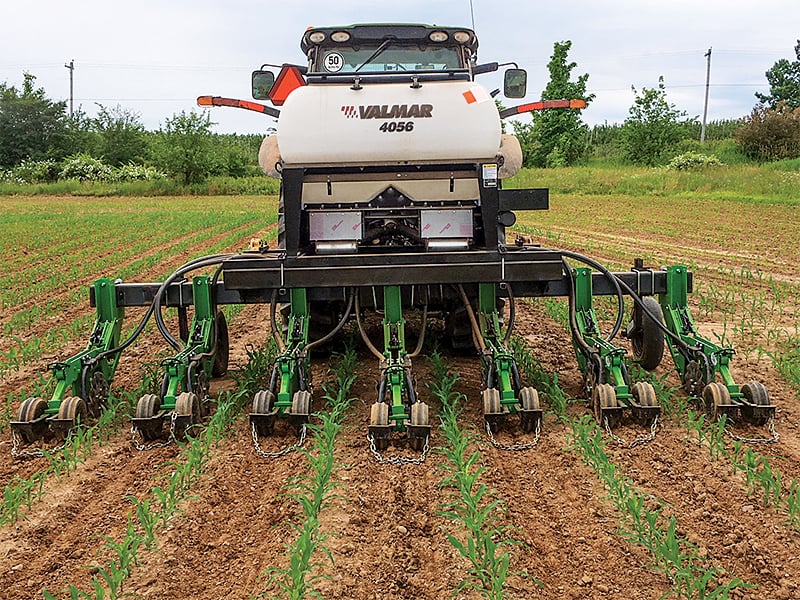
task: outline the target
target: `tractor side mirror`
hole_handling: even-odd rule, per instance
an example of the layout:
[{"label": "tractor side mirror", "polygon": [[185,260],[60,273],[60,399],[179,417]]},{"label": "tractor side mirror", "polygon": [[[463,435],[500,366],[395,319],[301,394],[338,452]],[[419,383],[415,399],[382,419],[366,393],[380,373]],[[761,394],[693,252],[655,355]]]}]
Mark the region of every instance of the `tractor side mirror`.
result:
[{"label": "tractor side mirror", "polygon": [[259,70],[252,73],[252,95],[254,99],[263,100],[269,100],[269,92],[275,81],[275,75],[270,71],[263,71]]},{"label": "tractor side mirror", "polygon": [[513,68],[505,71],[504,76],[504,95],[508,98],[522,98],[526,95],[527,79],[527,72],[523,69]]}]

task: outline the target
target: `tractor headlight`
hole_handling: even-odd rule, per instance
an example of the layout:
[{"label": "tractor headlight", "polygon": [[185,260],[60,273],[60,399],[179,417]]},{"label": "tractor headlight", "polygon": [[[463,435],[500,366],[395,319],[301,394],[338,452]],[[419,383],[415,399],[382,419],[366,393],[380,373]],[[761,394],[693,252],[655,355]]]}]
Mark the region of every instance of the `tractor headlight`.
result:
[{"label": "tractor headlight", "polygon": [[345,31],[336,31],[331,36],[332,41],[340,43],[348,41],[351,37],[349,33]]},{"label": "tractor headlight", "polygon": [[323,32],[317,31],[310,34],[308,39],[313,43],[319,44],[325,40],[325,33]]},{"label": "tractor headlight", "polygon": [[434,31],[429,34],[429,39],[433,42],[437,43],[446,41],[449,37],[447,33],[443,31]]},{"label": "tractor headlight", "polygon": [[467,32],[463,31],[459,31],[454,34],[454,39],[459,43],[463,44],[468,42],[471,38],[471,34]]}]

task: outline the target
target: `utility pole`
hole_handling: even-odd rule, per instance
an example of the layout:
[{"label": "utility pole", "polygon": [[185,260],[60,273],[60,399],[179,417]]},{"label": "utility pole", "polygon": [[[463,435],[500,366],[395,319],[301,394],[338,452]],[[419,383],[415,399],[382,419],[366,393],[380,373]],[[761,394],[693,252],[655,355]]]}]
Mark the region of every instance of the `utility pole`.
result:
[{"label": "utility pole", "polygon": [[707,73],[706,80],[705,99],[701,131],[700,141],[702,144],[705,140],[708,103],[709,96],[710,76],[711,58],[712,48],[709,48],[708,52],[704,55],[707,59]]},{"label": "utility pole", "polygon": [[73,115],[73,102],[74,98],[73,93],[73,83],[74,63],[74,59],[64,65],[70,72],[69,76],[70,78],[70,100],[69,104],[70,112],[70,117],[74,116]]}]

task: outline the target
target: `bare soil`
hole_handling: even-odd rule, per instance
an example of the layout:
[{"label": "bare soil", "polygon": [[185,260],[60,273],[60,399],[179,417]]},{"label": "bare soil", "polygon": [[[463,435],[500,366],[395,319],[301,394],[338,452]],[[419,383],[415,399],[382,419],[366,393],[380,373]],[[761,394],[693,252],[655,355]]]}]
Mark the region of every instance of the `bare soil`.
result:
[{"label": "bare soil", "polygon": [[[431,454],[423,465],[379,465],[369,451],[366,428],[379,374],[377,361],[365,352],[360,360],[354,398],[336,445],[336,496],[321,514],[320,525],[333,561],[319,553],[316,586],[323,598],[392,599],[439,599],[452,597],[468,567],[446,538],[458,528],[440,513],[444,499],[442,457],[435,448],[444,441],[434,426]],[[672,584],[653,568],[652,556],[620,534],[620,516],[608,500],[599,479],[570,445],[570,430],[547,413],[537,448],[527,452],[504,452],[487,443],[479,445],[485,472],[482,479],[503,503],[496,518],[520,544],[512,548],[512,569],[530,576],[509,578],[507,598],[631,600],[661,598]],[[143,553],[123,589],[133,597],[159,599],[235,599],[278,594],[267,582],[269,570],[288,566],[287,546],[294,538],[301,507],[283,494],[291,477],[306,468],[307,458],[296,452],[268,462],[255,452],[244,413],[215,449],[203,476],[168,527],[158,532],[158,550]],[[630,451],[607,438],[607,449],[623,475],[677,519],[679,534],[695,544],[710,566],[726,570],[725,580],[736,576],[755,587],[733,591],[731,598],[774,600],[800,597],[800,534],[786,524],[786,515],[762,504],[759,496],[749,496],[742,474],[734,474],[729,462],[714,460],[687,430],[684,417],[663,420],[654,441]],[[73,584],[87,591],[96,570],[91,567],[107,561],[106,535],[120,540],[133,506],[127,496],[141,497],[173,470],[172,462],[183,460],[176,446],[138,453],[132,446],[130,433],[125,428],[96,450],[72,475],[46,480],[44,498],[23,511],[26,517],[0,528],[0,598],[41,598],[43,589],[55,592]],[[776,422],[780,443],[758,447],[789,480],[800,475],[798,394],[785,383],[766,357],[751,354],[734,359],[734,377],[743,382],[756,377],[765,383],[778,410]],[[569,407],[570,416],[587,414],[582,384],[567,331],[546,316],[540,304],[518,303],[518,331],[547,371],[558,373],[560,384],[574,400]],[[448,357],[448,364],[462,376],[458,388],[467,398],[461,426],[484,441],[480,403],[480,366],[478,357]],[[243,366],[248,345],[260,346],[268,336],[267,306],[251,306],[231,324],[231,369]],[[124,355],[114,389],[136,389],[142,364],[159,356],[165,345],[151,334]],[[32,475],[45,466],[44,460],[16,461],[11,458],[8,431],[0,441],[0,483]],[[0,379],[0,398],[28,384],[51,356]],[[440,407],[423,384],[431,378],[427,362],[420,358],[413,364],[421,397],[431,404],[433,424]],[[329,378],[327,358],[313,360],[316,408],[322,405],[321,384]],[[281,429],[276,437],[261,442],[265,450],[275,450],[295,440]],[[615,432],[627,440],[643,434],[639,427],[625,422]],[[414,454],[399,438],[386,454],[410,456]],[[797,273],[771,262],[777,273],[795,283]],[[508,442],[526,439],[516,431],[503,431],[498,439]],[[212,393],[233,386],[231,377],[212,383]],[[720,257],[700,250],[707,269]],[[762,430],[741,428],[739,433],[762,436]],[[476,598],[475,592],[462,591],[457,598]],[[677,387],[680,383],[673,372],[667,381]],[[658,372],[669,372],[667,357]],[[595,257],[613,254],[604,248]]]}]

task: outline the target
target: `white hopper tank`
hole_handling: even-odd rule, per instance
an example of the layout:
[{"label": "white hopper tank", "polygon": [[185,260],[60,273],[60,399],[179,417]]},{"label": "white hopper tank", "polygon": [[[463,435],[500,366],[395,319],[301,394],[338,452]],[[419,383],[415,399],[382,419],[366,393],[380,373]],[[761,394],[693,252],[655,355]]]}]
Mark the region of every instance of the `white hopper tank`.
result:
[{"label": "white hopper tank", "polygon": [[352,84],[313,84],[301,87],[292,92],[281,109],[277,135],[281,158],[286,165],[342,164],[347,163],[366,164],[409,163],[469,160],[493,160],[498,153],[501,139],[500,118],[494,100],[481,85],[467,81],[423,82],[416,89],[406,81],[401,84],[361,83],[361,89],[352,89]]}]

